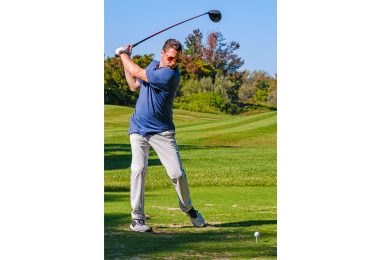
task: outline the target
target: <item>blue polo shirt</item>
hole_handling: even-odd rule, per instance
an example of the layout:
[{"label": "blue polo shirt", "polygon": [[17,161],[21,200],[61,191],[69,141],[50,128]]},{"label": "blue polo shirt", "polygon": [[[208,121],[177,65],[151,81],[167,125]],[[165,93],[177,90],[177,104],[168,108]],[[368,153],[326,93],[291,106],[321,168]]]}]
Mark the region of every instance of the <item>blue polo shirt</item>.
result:
[{"label": "blue polo shirt", "polygon": [[130,120],[130,125],[128,134],[134,133],[138,133],[145,137],[150,136],[165,131],[175,131],[175,128],[172,117],[173,112],[172,111],[174,99],[180,82],[180,73],[177,66],[172,70],[165,67],[158,68],[159,64],[159,61],[152,61],[146,68],[146,72],[149,83],[143,81],[139,79],[137,79],[141,86],[139,97],[136,104],[134,113]]}]

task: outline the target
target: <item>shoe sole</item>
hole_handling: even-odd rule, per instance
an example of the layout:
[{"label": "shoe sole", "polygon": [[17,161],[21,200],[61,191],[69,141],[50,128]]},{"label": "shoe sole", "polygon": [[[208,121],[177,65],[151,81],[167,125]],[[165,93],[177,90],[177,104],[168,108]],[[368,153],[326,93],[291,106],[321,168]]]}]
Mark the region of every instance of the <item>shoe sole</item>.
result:
[{"label": "shoe sole", "polygon": [[152,228],[149,229],[144,231],[135,230],[132,225],[131,223],[130,228],[131,230],[137,232],[151,232],[152,230]]}]

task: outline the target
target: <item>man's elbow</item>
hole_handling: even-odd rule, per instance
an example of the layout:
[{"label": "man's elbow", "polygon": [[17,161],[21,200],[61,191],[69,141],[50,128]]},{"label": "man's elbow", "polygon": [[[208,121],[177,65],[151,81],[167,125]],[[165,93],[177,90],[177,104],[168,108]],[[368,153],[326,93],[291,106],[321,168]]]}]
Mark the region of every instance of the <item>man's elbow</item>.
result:
[{"label": "man's elbow", "polygon": [[138,86],[130,86],[131,91],[136,91],[140,90],[141,86],[142,85]]}]

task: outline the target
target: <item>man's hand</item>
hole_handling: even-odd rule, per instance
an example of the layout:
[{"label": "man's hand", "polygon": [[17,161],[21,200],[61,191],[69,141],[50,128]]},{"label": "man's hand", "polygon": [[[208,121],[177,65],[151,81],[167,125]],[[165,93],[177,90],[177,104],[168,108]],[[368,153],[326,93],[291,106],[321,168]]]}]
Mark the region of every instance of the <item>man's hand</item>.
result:
[{"label": "man's hand", "polygon": [[130,57],[132,53],[132,50],[133,46],[127,45],[129,46],[125,46],[125,52],[123,53],[125,53]]},{"label": "man's hand", "polygon": [[126,55],[127,53],[128,57],[130,57],[132,53],[132,46],[128,45],[128,46],[117,48],[119,49],[116,49],[115,53],[118,57],[119,56],[125,53]]},{"label": "man's hand", "polygon": [[115,54],[118,56],[120,56],[121,53],[126,52],[126,48],[125,47],[121,47],[117,49],[116,48]]}]

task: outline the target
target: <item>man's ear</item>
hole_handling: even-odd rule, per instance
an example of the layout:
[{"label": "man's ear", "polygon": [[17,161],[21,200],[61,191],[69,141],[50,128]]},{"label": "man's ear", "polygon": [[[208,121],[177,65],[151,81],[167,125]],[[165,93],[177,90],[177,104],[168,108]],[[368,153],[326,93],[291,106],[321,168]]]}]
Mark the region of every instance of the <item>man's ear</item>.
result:
[{"label": "man's ear", "polygon": [[161,58],[164,54],[164,50],[162,48],[161,53]]}]

